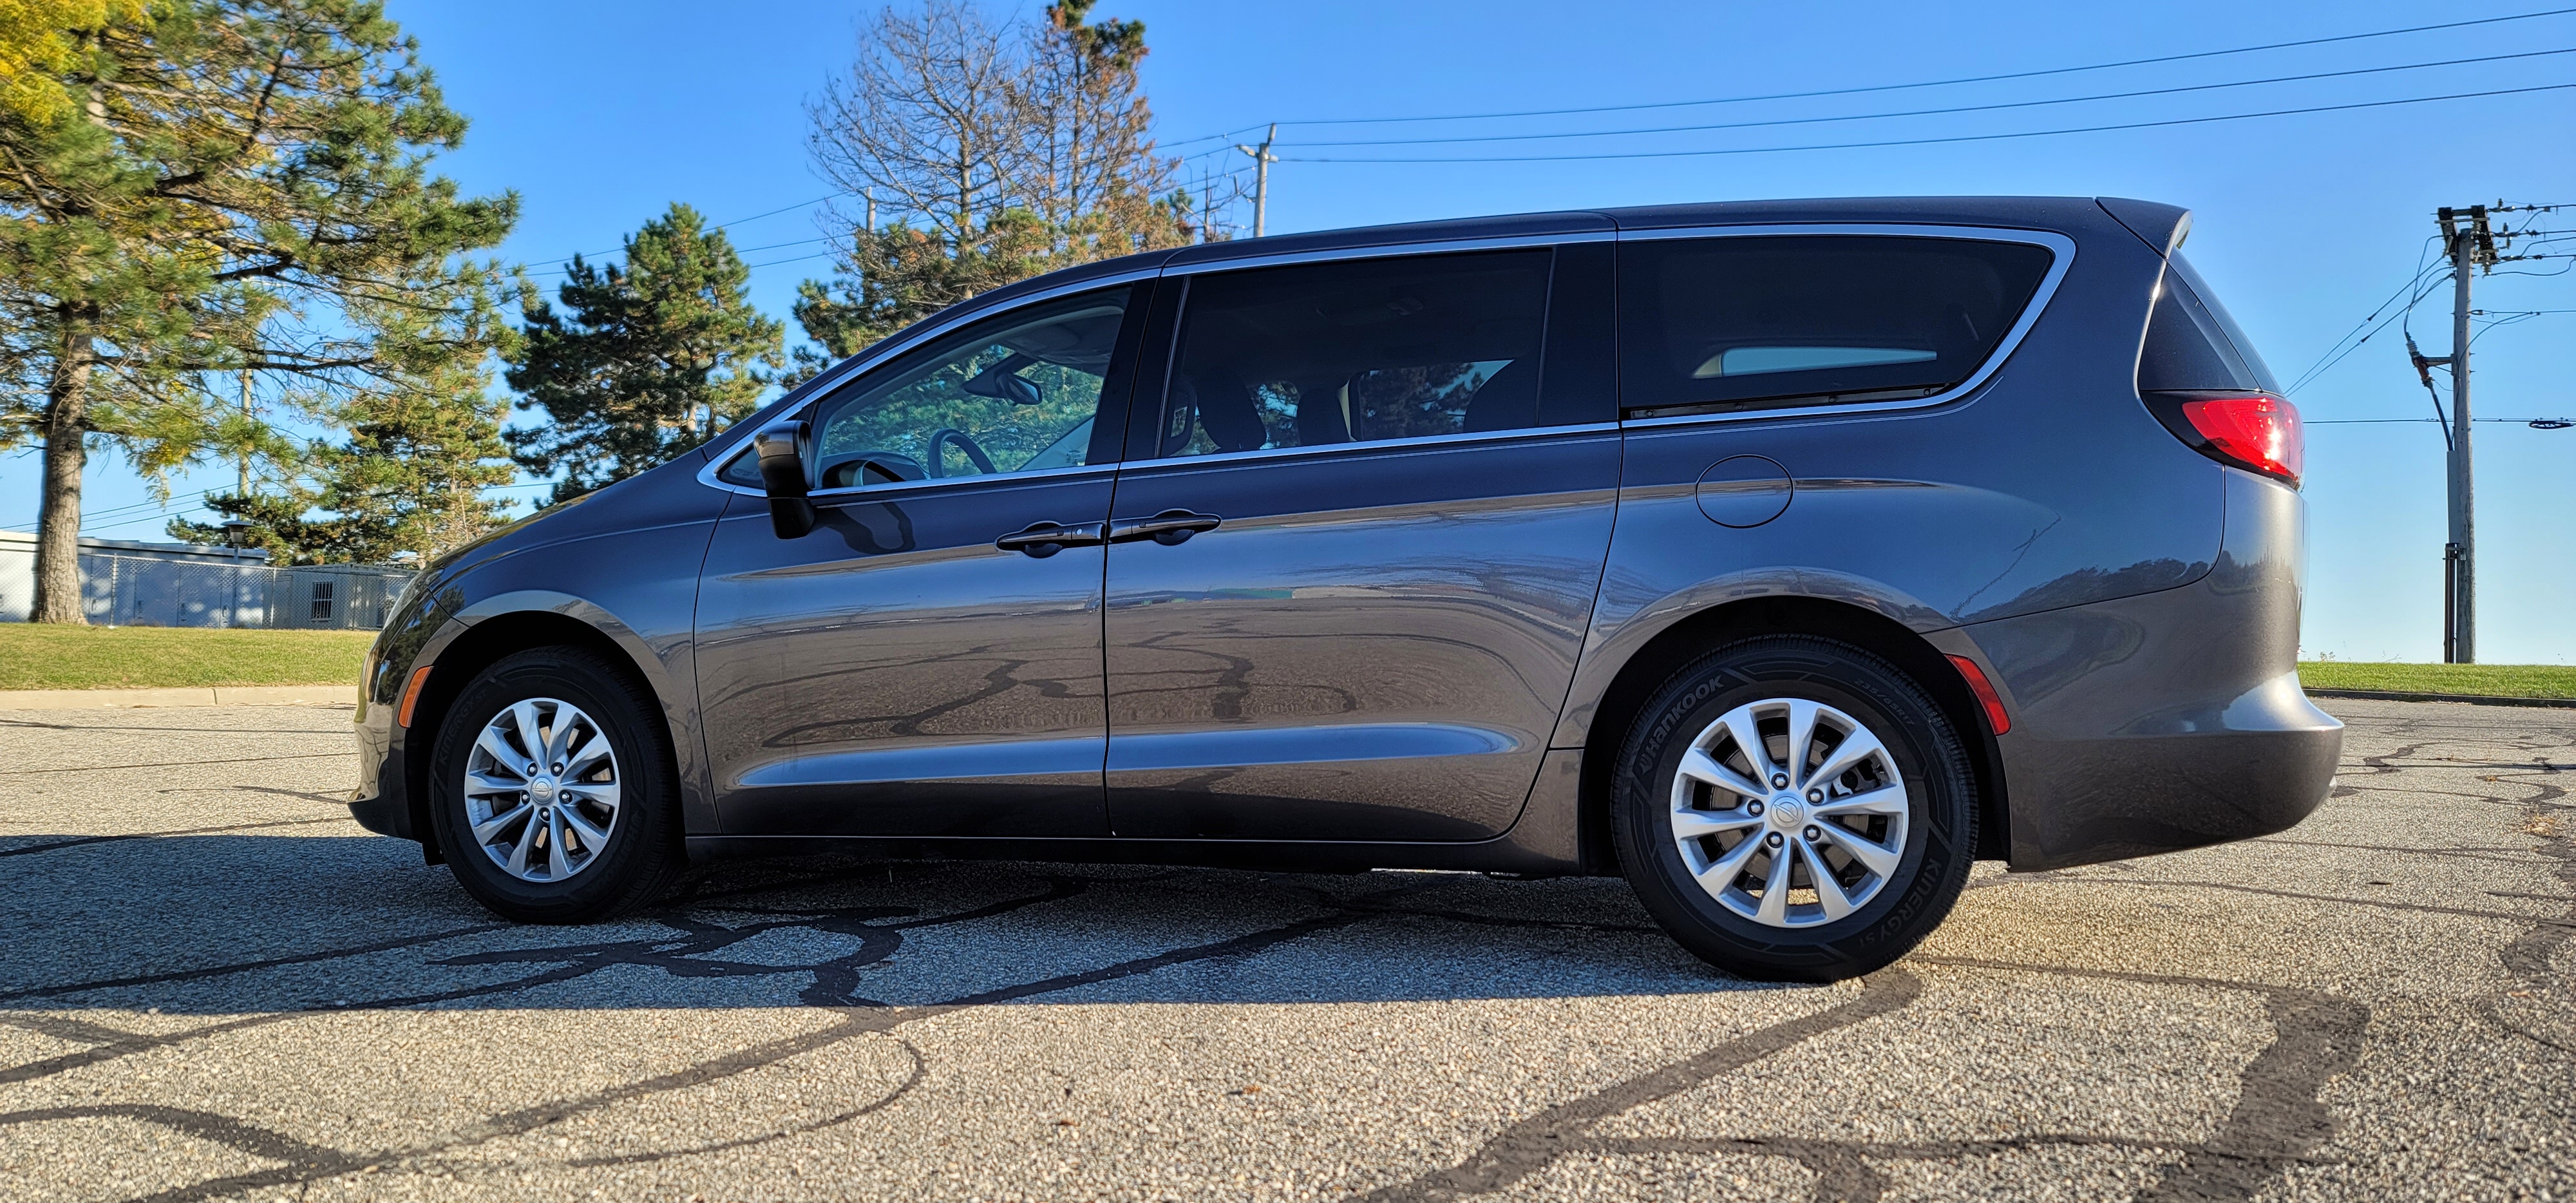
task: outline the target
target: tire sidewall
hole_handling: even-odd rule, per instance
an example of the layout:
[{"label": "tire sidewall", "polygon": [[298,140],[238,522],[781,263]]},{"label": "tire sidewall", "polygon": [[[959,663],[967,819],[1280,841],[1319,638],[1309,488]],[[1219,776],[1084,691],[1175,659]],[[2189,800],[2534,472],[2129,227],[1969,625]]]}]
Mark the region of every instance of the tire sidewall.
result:
[{"label": "tire sidewall", "polygon": [[[446,861],[463,887],[490,910],[522,922],[577,923],[604,917],[634,904],[635,895],[658,881],[673,839],[667,801],[672,777],[667,739],[650,724],[634,689],[593,657],[567,649],[540,649],[505,657],[477,675],[448,707],[435,744],[429,809]],[[472,838],[461,786],[470,753],[484,726],[512,704],[534,698],[555,698],[589,714],[609,738],[619,773],[620,808],[606,847],[592,863],[560,884],[521,881],[496,864]]]},{"label": "tire sidewall", "polygon": [[[1748,976],[1802,980],[1833,980],[1868,972],[1902,956],[1944,918],[1964,884],[1975,846],[1973,790],[1956,730],[1920,687],[1884,659],[1854,646],[1812,637],[1774,637],[1724,647],[1680,670],[1642,711],[1620,759],[1614,829],[1626,874],[1649,909],[1687,948],[1719,966]],[[1842,920],[1802,929],[1772,927],[1741,916],[1712,897],[1693,879],[1669,830],[1670,788],[1683,755],[1700,732],[1737,705],[1774,698],[1801,698],[1840,709],[1878,735],[1908,793],[1910,809],[1903,857],[1895,874],[1869,902]]]}]

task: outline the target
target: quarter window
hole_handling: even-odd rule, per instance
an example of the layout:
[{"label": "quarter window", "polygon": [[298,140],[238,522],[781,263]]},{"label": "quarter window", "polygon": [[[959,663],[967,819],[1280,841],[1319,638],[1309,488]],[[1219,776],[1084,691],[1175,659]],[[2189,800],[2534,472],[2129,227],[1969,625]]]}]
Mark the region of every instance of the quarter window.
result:
[{"label": "quarter window", "polygon": [[1349,261],[1204,275],[1191,278],[1157,454],[1185,456],[1508,430],[1538,425],[1539,372],[1551,255],[1544,249]]},{"label": "quarter window", "polygon": [[1093,433],[1131,290],[1120,288],[1025,308],[975,324],[857,382],[816,409],[811,459],[819,488],[843,488],[932,479],[1016,474],[1092,463]]},{"label": "quarter window", "polygon": [[1946,238],[1863,235],[1799,235],[1636,241],[1621,244],[1623,408],[1632,416],[1923,397],[1945,391],[1973,375],[2019,318],[2051,266],[2051,251],[2033,244]]}]

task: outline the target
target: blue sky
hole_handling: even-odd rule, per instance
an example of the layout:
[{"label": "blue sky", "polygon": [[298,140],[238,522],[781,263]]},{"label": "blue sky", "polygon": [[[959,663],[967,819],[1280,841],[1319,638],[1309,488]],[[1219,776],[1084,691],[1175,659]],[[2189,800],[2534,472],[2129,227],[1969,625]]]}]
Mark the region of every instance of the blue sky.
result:
[{"label": "blue sky", "polygon": [[[2438,205],[2576,201],[2576,89],[2128,131],[1907,146],[1581,162],[1350,165],[1300,159],[1787,146],[2055,129],[2576,83],[2576,45],[2576,12],[2524,21],[2180,63],[1865,95],[1500,121],[1283,127],[1269,215],[1273,232],[1507,211],[1713,199],[1890,194],[2113,194],[2165,200],[2197,211],[2189,252],[2284,378],[2296,376],[2417,271]],[[1098,12],[1147,22],[1146,81],[1165,143],[1186,154],[1226,145],[1194,138],[1262,123],[1658,103],[2009,73],[2547,10],[2549,0],[2510,5],[2164,3],[2144,5],[1850,3],[1840,5],[1311,2],[1290,7],[1103,0]],[[783,318],[797,281],[829,266],[805,202],[829,192],[807,165],[803,103],[849,55],[865,5],[391,1],[474,132],[445,168],[472,191],[519,190],[525,217],[504,253],[541,269],[574,251],[599,252],[677,199],[726,222],[754,265],[754,301]],[[2442,440],[2430,423],[2312,425],[2308,451],[2312,546],[2305,652],[2356,660],[2438,658]],[[2576,663],[2576,433],[2488,423],[2478,428],[2483,661]],[[2545,313],[2487,331],[2474,345],[2479,413],[2504,418],[2576,416],[2576,313]],[[2044,100],[2510,54],[2522,59],[1994,111],[1605,139],[1328,148],[1318,142],[1779,120]],[[2392,327],[2295,394],[2310,421],[2426,417],[2431,410]],[[2576,310],[2576,275],[2499,275],[2477,281],[2477,307],[2497,311]],[[0,459],[0,528],[32,525],[37,498],[33,457]],[[107,455],[93,461],[91,512],[146,501],[130,469]],[[2448,286],[2434,288],[2412,323],[2428,354],[2449,350]],[[160,519],[141,508],[92,523],[104,537],[159,539]],[[173,482],[180,495],[230,483],[219,467]],[[2507,266],[2558,272],[2576,259]],[[2544,221],[2576,231],[2576,207]]]}]

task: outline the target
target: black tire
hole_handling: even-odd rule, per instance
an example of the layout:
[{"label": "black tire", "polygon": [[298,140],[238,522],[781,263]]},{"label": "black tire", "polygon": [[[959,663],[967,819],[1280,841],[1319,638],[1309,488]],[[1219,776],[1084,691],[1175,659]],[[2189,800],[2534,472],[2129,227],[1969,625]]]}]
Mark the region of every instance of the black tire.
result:
[{"label": "black tire", "polygon": [[[1650,913],[1687,949],[1724,971],[1759,980],[1826,982],[1867,974],[1899,958],[1942,923],[1964,886],[1976,847],[1976,794],[1963,742],[1954,726],[1918,683],[1880,656],[1847,643],[1809,636],[1771,636],[1729,644],[1691,662],[1668,679],[1636,717],[1618,760],[1613,813],[1614,837],[1625,875]],[[1723,904],[1693,876],[1673,831],[1676,775],[1694,740],[1730,710],[1769,699],[1805,699],[1838,709],[1876,734],[1908,792],[1903,857],[1865,901],[1844,916],[1797,928],[1761,923]],[[1765,852],[1753,850],[1751,864],[1768,864]],[[1742,838],[1769,839],[1766,826]],[[1768,812],[1785,813],[1775,799]],[[1797,864],[1798,849],[1783,854]]]},{"label": "black tire", "polygon": [[[440,725],[430,776],[432,823],[449,867],[465,890],[492,912],[518,923],[573,924],[603,921],[650,904],[667,894],[686,866],[675,797],[676,771],[668,732],[647,689],[619,666],[583,648],[549,647],[515,653],[482,670],[462,689]],[[532,699],[555,699],[591,716],[614,750],[619,806],[602,849],[559,882],[531,882],[512,875],[474,840],[463,786],[470,756],[486,724],[518,703]]]}]

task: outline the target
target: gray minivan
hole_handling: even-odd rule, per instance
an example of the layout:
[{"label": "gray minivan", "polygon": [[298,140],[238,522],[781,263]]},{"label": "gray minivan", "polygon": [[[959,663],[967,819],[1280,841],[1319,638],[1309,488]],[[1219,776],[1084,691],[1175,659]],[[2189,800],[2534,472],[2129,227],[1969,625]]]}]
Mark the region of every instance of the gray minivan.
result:
[{"label": "gray minivan", "polygon": [[1695,954],[1745,976],[1825,981],[1897,958],[1944,918],[1977,858],[2034,871],[2257,836],[2297,824],[2329,791],[2342,728],[2307,700],[2295,675],[2303,549],[2299,419],[2258,357],[2181,255],[2185,210],[2117,198],[1970,198],[1720,203],[1499,217],[1212,243],[1097,262],[995,290],[885,339],[677,460],[548,510],[435,563],[399,601],[365,668],[357,819],[418,842],[487,907],[516,921],[589,922],[655,901],[693,860],[771,852],[1625,875],[1652,914]]}]

